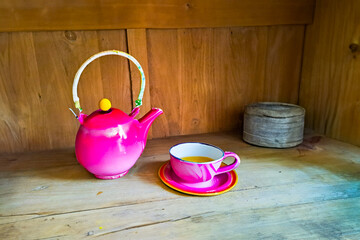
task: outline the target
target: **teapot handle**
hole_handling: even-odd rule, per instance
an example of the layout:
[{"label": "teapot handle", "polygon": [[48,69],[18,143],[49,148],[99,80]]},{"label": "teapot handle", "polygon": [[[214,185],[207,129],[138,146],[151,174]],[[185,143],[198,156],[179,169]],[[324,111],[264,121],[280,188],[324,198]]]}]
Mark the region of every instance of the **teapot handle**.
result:
[{"label": "teapot handle", "polygon": [[144,92],[145,86],[145,75],[143,70],[139,62],[132,56],[124,52],[116,50],[109,50],[101,52],[100,52],[92,56],[85,61],[81,66],[77,72],[74,79],[72,91],[73,96],[73,100],[75,104],[75,106],[81,113],[82,111],[82,107],[81,109],[79,98],[77,93],[77,89],[80,77],[82,73],[86,66],[92,62],[94,60],[103,56],[110,55],[117,55],[125,57],[132,61],[138,68],[140,72],[141,76],[141,86],[139,95],[137,100],[135,100],[135,107],[140,107],[142,104],[142,100]]}]

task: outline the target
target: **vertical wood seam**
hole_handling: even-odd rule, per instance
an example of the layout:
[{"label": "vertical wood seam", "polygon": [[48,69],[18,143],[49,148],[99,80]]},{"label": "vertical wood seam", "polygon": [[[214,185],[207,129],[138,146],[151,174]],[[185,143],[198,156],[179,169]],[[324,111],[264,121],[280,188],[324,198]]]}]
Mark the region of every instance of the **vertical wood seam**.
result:
[{"label": "vertical wood seam", "polygon": [[303,37],[303,41],[301,53],[300,68],[299,75],[298,92],[297,101],[297,105],[300,105],[300,98],[302,82],[303,72],[304,57],[305,43],[306,39],[307,25],[304,26]]},{"label": "vertical wood seam", "polygon": [[[128,53],[138,60],[144,71],[146,83],[145,88],[144,95],[142,101],[142,107],[141,105],[139,116],[143,116],[146,112],[150,110],[151,106],[150,83],[149,70],[148,53],[147,34],[146,29],[126,29],[126,33],[127,45]],[[140,79],[141,77],[137,67],[129,62],[129,71],[130,75],[132,99],[132,105],[134,103],[140,90]],[[152,138],[152,130],[151,127],[148,134],[149,138]]]},{"label": "vertical wood seam", "polygon": [[[133,79],[132,79],[133,77],[131,73],[131,64],[130,60],[127,60],[129,74],[130,88],[131,105],[131,109],[134,109],[134,104],[133,87]],[[126,49],[127,53],[131,54],[130,53],[129,44],[128,33],[128,29],[125,29],[125,33]]]}]

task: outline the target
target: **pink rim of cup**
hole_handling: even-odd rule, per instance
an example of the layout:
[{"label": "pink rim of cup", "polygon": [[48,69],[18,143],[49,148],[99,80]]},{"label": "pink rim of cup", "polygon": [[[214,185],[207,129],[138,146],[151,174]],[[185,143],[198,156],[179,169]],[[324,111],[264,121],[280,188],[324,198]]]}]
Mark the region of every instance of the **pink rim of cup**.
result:
[{"label": "pink rim of cup", "polygon": [[[171,167],[174,173],[185,183],[200,183],[207,182],[212,180],[214,176],[231,171],[238,167],[240,163],[240,159],[236,153],[230,152],[225,152],[221,149],[215,146],[209,144],[197,142],[187,142],[178,144],[171,147],[169,151],[170,155],[170,161]],[[194,162],[183,160],[182,158],[191,156],[201,156],[210,158],[215,160],[207,162]],[[233,157],[235,161],[231,164],[226,166],[221,167],[221,163],[228,157]]]}]

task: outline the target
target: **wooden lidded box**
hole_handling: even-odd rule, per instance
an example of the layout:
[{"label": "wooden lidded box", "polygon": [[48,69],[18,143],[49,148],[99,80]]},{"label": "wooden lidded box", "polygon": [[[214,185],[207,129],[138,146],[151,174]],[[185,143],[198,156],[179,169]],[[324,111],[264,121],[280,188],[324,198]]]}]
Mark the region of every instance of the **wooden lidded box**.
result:
[{"label": "wooden lidded box", "polygon": [[244,121],[243,138],[247,143],[265,147],[284,148],[293,147],[301,144],[303,140],[305,109],[299,106],[292,104],[273,102],[260,102],[252,104],[246,106],[244,116]]}]

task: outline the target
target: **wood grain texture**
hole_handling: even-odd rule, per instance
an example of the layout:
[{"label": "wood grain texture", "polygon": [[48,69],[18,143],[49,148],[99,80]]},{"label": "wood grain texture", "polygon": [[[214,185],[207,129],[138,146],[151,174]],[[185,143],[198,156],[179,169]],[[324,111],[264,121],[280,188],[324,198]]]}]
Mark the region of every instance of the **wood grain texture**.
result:
[{"label": "wood grain texture", "polygon": [[[0,33],[0,49],[1,54],[0,67],[0,88],[1,94],[0,109],[1,113],[0,120],[0,152],[29,151],[73,146],[78,124],[68,108],[73,108],[72,95],[72,84],[74,75],[82,63],[90,56],[102,50],[115,49],[126,51],[125,31],[119,30],[117,31],[82,31],[76,32],[68,31],[42,32]],[[88,66],[81,77],[78,90],[81,103],[85,113],[90,113],[98,108],[98,101],[104,97],[109,97],[112,101],[114,106],[129,112],[131,108],[131,96],[128,64],[126,59],[111,56],[96,61]]]},{"label": "wood grain texture", "polygon": [[306,126],[325,134],[330,137],[342,140],[360,146],[360,84],[359,80],[360,76],[360,52],[350,52],[349,45],[354,42],[360,41],[360,2],[355,0],[344,1],[340,2],[334,0],[330,1],[318,0],[316,10],[314,24],[307,27],[300,95],[300,105],[306,108],[307,112],[306,121]]},{"label": "wood grain texture", "polygon": [[153,123],[153,137],[159,137],[219,131],[227,131],[237,129],[241,120],[245,105],[259,101],[280,101],[292,103],[297,103],[304,28],[303,26],[280,26],[274,27],[219,28],[213,29],[148,30],[148,51],[151,101],[152,105],[162,108],[165,112],[164,116]]},{"label": "wood grain texture", "polygon": [[[307,134],[302,145],[295,148],[281,150],[255,147],[242,142],[238,135],[222,134],[206,134],[150,140],[140,159],[124,178],[107,181],[96,179],[77,163],[72,149],[37,153],[0,155],[0,239],[77,239],[97,237],[104,239],[358,239],[360,235],[359,211],[360,207],[360,148],[314,134]],[[165,186],[157,176],[157,171],[163,163],[169,160],[168,148],[175,144],[190,141],[207,142],[238,154],[243,161],[236,170],[240,181],[230,192],[214,197],[197,197],[181,194]]]},{"label": "wood grain texture", "polygon": [[88,0],[63,1],[59,0],[48,1],[38,0],[27,1],[15,0],[2,0],[0,4],[0,31],[27,31],[50,30],[83,30],[141,28],[185,28],[208,27],[250,26],[261,25],[296,24],[307,24],[312,22],[313,13],[315,0],[233,0],[229,1],[213,0],[202,1],[198,0],[174,0],[163,2],[152,0],[125,0],[121,1],[113,0],[102,1]]},{"label": "wood grain texture", "polygon": [[[297,103],[299,95],[298,91],[292,91],[289,89],[293,89],[300,84],[301,64],[303,51],[304,39],[304,34],[305,26],[288,26],[276,27],[270,26],[268,32],[268,37],[266,57],[266,63],[264,88],[266,101],[273,101]],[[287,88],[291,91],[286,91]]]}]

